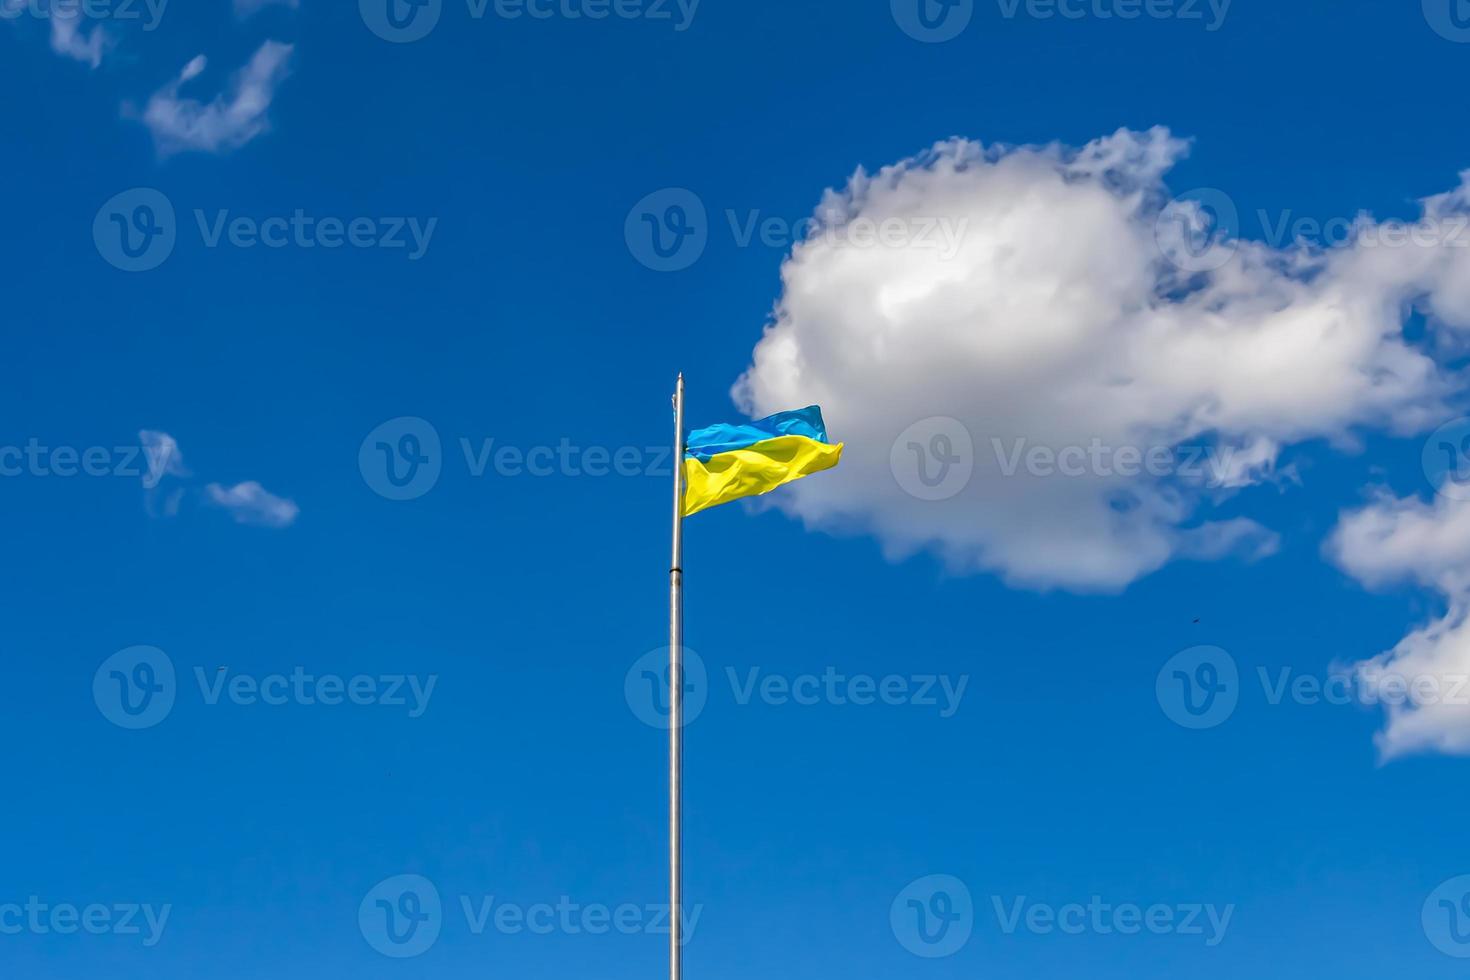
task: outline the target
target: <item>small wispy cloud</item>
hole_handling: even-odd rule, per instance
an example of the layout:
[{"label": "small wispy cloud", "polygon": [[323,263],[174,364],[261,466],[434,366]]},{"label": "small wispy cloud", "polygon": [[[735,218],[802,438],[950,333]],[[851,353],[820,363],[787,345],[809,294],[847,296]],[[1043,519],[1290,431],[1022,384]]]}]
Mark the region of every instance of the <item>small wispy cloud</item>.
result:
[{"label": "small wispy cloud", "polygon": [[183,457],[175,438],[166,432],[151,430],[141,430],[138,434],[146,469],[142,475],[142,484],[145,490],[144,503],[147,513],[154,517],[173,517],[178,514],[186,491],[184,487],[175,487],[167,491],[159,487],[164,478],[169,476],[182,478],[191,475],[184,464]]},{"label": "small wispy cloud", "polygon": [[[146,467],[142,477],[147,512],[154,517],[173,517],[178,514],[185,497],[197,493],[196,489],[184,486],[160,487],[166,477],[184,478],[193,475],[186,466],[177,440],[169,433],[157,430],[141,430],[138,435]],[[212,504],[228,510],[236,523],[275,528],[284,528],[293,524],[300,512],[296,502],[271,494],[257,481],[245,481],[230,487],[217,483],[208,483],[203,490],[205,499]]]},{"label": "small wispy cloud", "polygon": [[207,103],[180,95],[182,87],[202,73],[207,66],[207,58],[201,54],[190,61],[175,79],[151,96],[140,117],[152,133],[159,152],[164,155],[186,151],[225,152],[239,148],[269,129],[268,111],[277,88],[288,74],[288,63],[295,46],[267,40],[256,52],[245,67],[233,76],[228,89]]},{"label": "small wispy cloud", "polygon": [[294,501],[273,495],[256,481],[246,481],[227,488],[217,483],[207,484],[205,491],[207,498],[214,504],[230,511],[236,523],[275,528],[284,528],[293,524],[299,514],[299,507]]},{"label": "small wispy cloud", "polygon": [[164,476],[188,476],[189,472],[184,465],[183,458],[176,439],[166,432],[151,430],[141,430],[138,435],[147,464],[147,470],[142,477],[144,488],[151,489],[156,488]]},{"label": "small wispy cloud", "polygon": [[70,13],[64,12],[59,4],[52,9],[50,20],[51,30],[50,42],[53,52],[84,62],[94,69],[101,65],[103,53],[111,40],[100,25],[93,26],[90,32],[82,30],[80,14],[74,11]]}]

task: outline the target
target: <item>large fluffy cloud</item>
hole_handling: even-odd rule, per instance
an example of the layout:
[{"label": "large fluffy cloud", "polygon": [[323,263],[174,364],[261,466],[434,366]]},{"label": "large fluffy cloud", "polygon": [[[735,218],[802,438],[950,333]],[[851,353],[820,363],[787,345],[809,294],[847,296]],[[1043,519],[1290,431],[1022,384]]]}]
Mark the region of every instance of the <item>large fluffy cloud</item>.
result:
[{"label": "large fluffy cloud", "polygon": [[783,293],[734,395],[742,408],[756,415],[816,402],[848,450],[838,470],[794,485],[778,503],[816,527],[872,531],[894,557],[930,547],[957,570],[987,570],[1027,587],[1116,590],[1178,556],[1260,555],[1272,549],[1273,536],[1246,516],[1212,517],[1222,497],[1285,474],[1276,466],[1284,446],[1315,438],[1346,445],[1363,426],[1408,434],[1442,418],[1453,381],[1429,353],[1404,338],[1404,322],[1415,305],[1439,324],[1470,326],[1470,247],[1460,216],[1470,209],[1470,183],[1427,202],[1417,225],[1384,225],[1360,216],[1349,244],[1327,249],[1214,239],[1199,206],[1172,200],[1163,178],[1188,145],[1158,128],[1144,133],[1122,131],[1082,147],[997,147],[956,139],[871,175],[859,171],[844,189],[826,194],[812,231],[782,266]]}]

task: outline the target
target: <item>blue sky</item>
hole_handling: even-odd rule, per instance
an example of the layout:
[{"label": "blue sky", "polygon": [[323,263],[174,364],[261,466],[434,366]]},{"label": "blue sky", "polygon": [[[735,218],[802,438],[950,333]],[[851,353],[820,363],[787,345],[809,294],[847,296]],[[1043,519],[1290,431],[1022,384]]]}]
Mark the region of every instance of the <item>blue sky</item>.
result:
[{"label": "blue sky", "polygon": [[[0,973],[30,978],[652,976],[664,969],[664,741],[639,666],[666,641],[669,391],[683,370],[692,426],[820,401],[845,463],[762,502],[703,512],[686,524],[687,641],[707,670],[687,739],[687,900],[700,906],[685,962],[689,977],[1296,977],[1458,976],[1470,947],[1470,852],[1461,827],[1470,707],[1452,690],[1470,667],[1464,623],[1470,527],[1459,498],[1470,249],[1457,251],[1470,139],[1453,114],[1470,62],[1470,11],[1446,2],[1000,3],[910,5],[629,1],[594,21],[583,2],[477,8],[446,0],[423,38],[390,40],[386,7],[301,3],[99,6],[77,22],[28,6],[0,26],[8,229],[0,499],[7,547],[0,732],[10,749],[9,804],[0,809]],[[1439,697],[1391,713],[1365,701],[1377,668],[1439,683]],[[1011,451],[1088,447],[1097,438],[1110,455],[1074,478]],[[911,443],[970,474],[938,491],[903,468]],[[418,949],[388,939],[378,900],[433,920]],[[168,690],[153,717],[128,714],[117,679]],[[1165,450],[1166,473],[1119,474],[1118,449]],[[898,240],[875,248],[855,237],[860,220],[897,220]],[[1124,935],[1132,906],[1166,924]],[[1395,218],[1433,235],[1396,242]]]}]

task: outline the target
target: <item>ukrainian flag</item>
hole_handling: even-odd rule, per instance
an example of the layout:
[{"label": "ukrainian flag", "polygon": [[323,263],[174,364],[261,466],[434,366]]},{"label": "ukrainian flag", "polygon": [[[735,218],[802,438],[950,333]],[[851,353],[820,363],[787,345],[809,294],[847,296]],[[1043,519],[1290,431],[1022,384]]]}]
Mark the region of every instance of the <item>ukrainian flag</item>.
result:
[{"label": "ukrainian flag", "polygon": [[683,460],[685,481],[682,515],[687,516],[734,499],[763,494],[815,472],[835,467],[839,463],[843,444],[830,444],[819,406],[811,406],[803,409],[779,413],[757,421],[735,425],[718,424],[690,432]]}]

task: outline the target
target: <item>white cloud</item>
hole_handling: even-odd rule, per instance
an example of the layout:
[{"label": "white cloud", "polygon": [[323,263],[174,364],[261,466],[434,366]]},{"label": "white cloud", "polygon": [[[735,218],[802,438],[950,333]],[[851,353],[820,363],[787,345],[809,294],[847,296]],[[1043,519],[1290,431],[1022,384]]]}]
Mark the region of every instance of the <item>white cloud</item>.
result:
[{"label": "white cloud", "polygon": [[1405,579],[1449,595],[1470,594],[1470,503],[1441,496],[1427,504],[1415,498],[1396,499],[1383,494],[1367,506],[1343,515],[1329,542],[1329,552],[1341,567],[1370,587],[1382,587]]},{"label": "white cloud", "polygon": [[[178,514],[186,492],[185,487],[176,487],[166,492],[160,485],[165,477],[187,477],[192,475],[185,465],[177,440],[165,431],[141,430],[139,438],[147,468],[142,480],[145,491],[145,504],[149,514],[155,517],[172,517]],[[237,523],[278,528],[290,526],[299,514],[299,507],[293,501],[275,496],[254,481],[246,481],[229,488],[214,482],[204,486],[204,497],[211,503],[229,510]]]},{"label": "white cloud", "polygon": [[[1118,589],[1176,557],[1258,556],[1274,548],[1274,536],[1248,519],[1212,520],[1212,505],[1242,487],[1291,474],[1276,467],[1283,448],[1317,437],[1347,447],[1362,426],[1409,433],[1441,419],[1453,382],[1431,355],[1404,340],[1403,321],[1414,303],[1440,322],[1470,327],[1470,248],[1450,248],[1441,240],[1448,220],[1470,209],[1470,173],[1457,191],[1427,201],[1417,241],[1396,247],[1382,226],[1362,216],[1354,243],[1329,250],[1216,241],[1225,263],[1200,262],[1198,208],[1170,201],[1162,178],[1188,146],[1158,127],[1146,133],[1122,131],[1083,147],[991,147],[956,139],[825,195],[818,228],[783,264],[783,294],[734,396],[751,415],[821,403],[834,438],[848,443],[841,467],[786,489],[772,502],[819,528],[872,532],[892,558],[930,548],[956,571],[994,571],[1012,583],[1037,588]],[[958,418],[974,439],[973,474],[964,490],[939,501],[904,491],[896,436],[930,416]],[[1077,454],[1097,445],[1112,455],[1069,477],[1013,462],[1016,447]],[[1124,452],[1161,450],[1181,471],[1125,468]],[[1182,471],[1189,454],[1170,456],[1167,447],[1211,447],[1203,479]],[[956,248],[942,248],[935,227],[961,231]]]},{"label": "white cloud", "polygon": [[152,489],[158,486],[164,476],[169,475],[182,477],[190,474],[184,465],[182,454],[174,437],[165,432],[149,430],[141,430],[138,435],[147,466],[147,471],[142,477],[145,488]]},{"label": "white cloud", "polygon": [[265,490],[257,481],[247,481],[228,488],[214,482],[206,486],[205,493],[211,502],[229,510],[237,523],[277,528],[283,528],[293,524],[299,513],[299,507],[294,501],[278,497]]},{"label": "white cloud", "polygon": [[168,154],[189,150],[221,152],[239,148],[269,128],[268,112],[276,89],[286,76],[293,45],[267,41],[252,57],[246,67],[234,75],[227,90],[206,103],[179,95],[182,86],[197,77],[208,66],[205,57],[200,55],[191,60],[176,79],[152,95],[142,113],[142,121],[149,127],[161,154]]},{"label": "white cloud", "polygon": [[1432,503],[1382,496],[1363,508],[1343,515],[1327,545],[1328,554],[1345,570],[1369,586],[1380,587],[1407,580],[1443,594],[1449,606],[1443,616],[1410,633],[1391,650],[1351,666],[1359,688],[1384,703],[1388,721],[1375,740],[1385,760],[1425,750],[1470,755],[1470,605],[1470,502],[1441,496]]},{"label": "white cloud", "polygon": [[61,10],[52,10],[50,18],[50,41],[53,52],[87,63],[93,68],[100,66],[105,48],[109,43],[109,38],[100,25],[94,25],[89,32],[83,30],[79,12],[67,13]]}]

